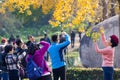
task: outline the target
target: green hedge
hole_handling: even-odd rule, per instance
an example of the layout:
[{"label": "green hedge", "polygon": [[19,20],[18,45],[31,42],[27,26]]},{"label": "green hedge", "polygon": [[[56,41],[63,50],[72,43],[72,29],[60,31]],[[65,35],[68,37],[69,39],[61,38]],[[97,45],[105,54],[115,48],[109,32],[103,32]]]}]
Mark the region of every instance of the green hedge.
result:
[{"label": "green hedge", "polygon": [[[67,80],[103,80],[103,72],[101,68],[71,68],[67,70]],[[120,80],[120,69],[115,69],[114,76],[114,80]]]}]

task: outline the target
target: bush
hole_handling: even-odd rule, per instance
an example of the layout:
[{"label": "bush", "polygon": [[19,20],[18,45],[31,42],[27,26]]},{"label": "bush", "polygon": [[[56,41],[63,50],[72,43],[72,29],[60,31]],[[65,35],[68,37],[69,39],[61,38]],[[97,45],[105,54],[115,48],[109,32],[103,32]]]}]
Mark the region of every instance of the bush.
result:
[{"label": "bush", "polygon": [[[101,68],[69,68],[67,71],[67,80],[103,80],[103,72]],[[120,69],[115,69],[114,76],[114,80],[120,80]]]},{"label": "bush", "polygon": [[[79,53],[76,51],[71,51],[73,52],[69,52],[69,53],[65,55],[66,60],[67,68],[75,67],[75,62],[78,57],[79,57]],[[79,64],[81,63],[79,62],[78,62]]]}]

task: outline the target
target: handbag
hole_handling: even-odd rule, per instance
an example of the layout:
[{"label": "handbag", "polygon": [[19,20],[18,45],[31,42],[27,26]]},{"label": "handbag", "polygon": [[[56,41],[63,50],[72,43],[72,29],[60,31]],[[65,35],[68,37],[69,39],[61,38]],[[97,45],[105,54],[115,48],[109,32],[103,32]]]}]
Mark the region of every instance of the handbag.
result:
[{"label": "handbag", "polygon": [[20,67],[17,69],[19,69],[20,77],[24,77],[25,76],[25,72],[23,66],[21,64]]},{"label": "handbag", "polygon": [[42,67],[39,67],[33,60],[34,54],[30,60],[29,58],[28,64],[27,62],[26,69],[27,77],[31,80],[35,80],[41,77],[42,77],[44,65],[44,59],[42,62]]}]

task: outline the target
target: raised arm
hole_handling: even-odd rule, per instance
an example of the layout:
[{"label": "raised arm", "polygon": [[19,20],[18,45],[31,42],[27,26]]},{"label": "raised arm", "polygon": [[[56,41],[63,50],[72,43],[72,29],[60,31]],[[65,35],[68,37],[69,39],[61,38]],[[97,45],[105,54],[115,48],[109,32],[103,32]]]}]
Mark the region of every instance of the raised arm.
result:
[{"label": "raised arm", "polygon": [[102,49],[99,49],[97,43],[96,42],[94,43],[95,49],[95,50],[97,53],[102,54],[108,51],[107,50],[106,48]]},{"label": "raised arm", "polygon": [[43,46],[38,50],[37,50],[39,55],[40,52],[41,56],[44,56],[45,52],[46,52],[50,45],[49,43],[45,41],[41,41],[39,44]]},{"label": "raised arm", "polygon": [[64,47],[69,45],[71,41],[70,42],[70,38],[68,34],[65,34],[65,41],[59,44],[59,48]]},{"label": "raised arm", "polygon": [[108,46],[108,42],[107,41],[104,33],[102,33],[102,41],[106,48]]}]

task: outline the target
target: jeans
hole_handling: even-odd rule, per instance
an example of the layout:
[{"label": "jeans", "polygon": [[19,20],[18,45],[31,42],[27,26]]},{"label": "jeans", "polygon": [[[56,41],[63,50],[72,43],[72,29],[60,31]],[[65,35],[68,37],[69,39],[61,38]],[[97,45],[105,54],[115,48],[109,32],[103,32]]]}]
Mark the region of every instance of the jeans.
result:
[{"label": "jeans", "polygon": [[9,70],[9,80],[20,80],[19,74],[18,70]]},{"label": "jeans", "polygon": [[9,80],[9,73],[7,72],[1,72],[0,75],[0,80]]},{"label": "jeans", "polygon": [[102,67],[103,71],[104,80],[113,80],[113,74],[114,72],[113,67]]}]

